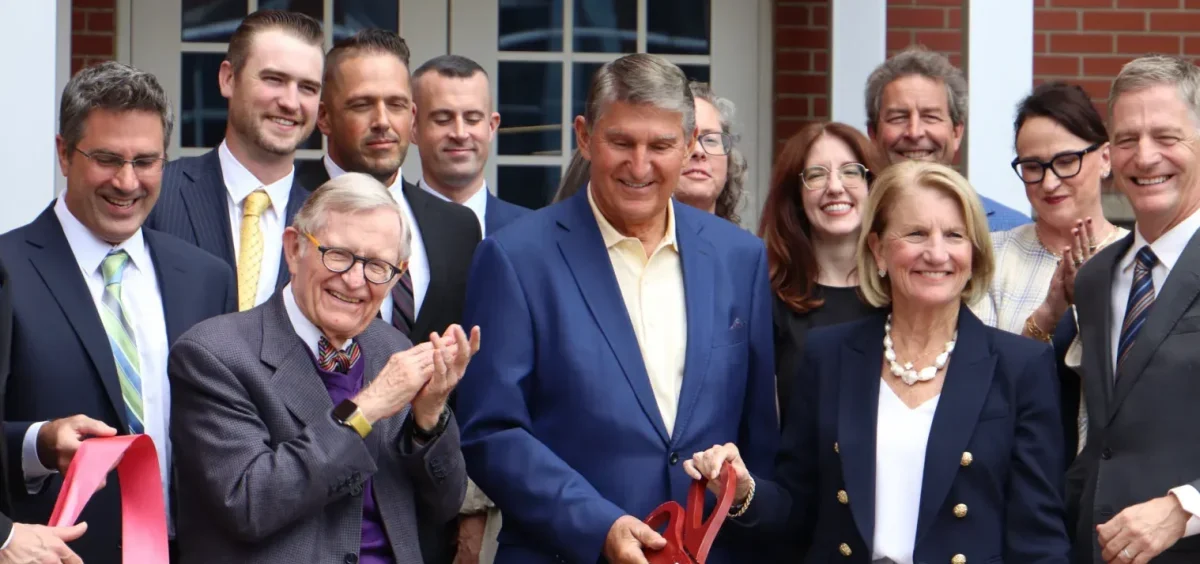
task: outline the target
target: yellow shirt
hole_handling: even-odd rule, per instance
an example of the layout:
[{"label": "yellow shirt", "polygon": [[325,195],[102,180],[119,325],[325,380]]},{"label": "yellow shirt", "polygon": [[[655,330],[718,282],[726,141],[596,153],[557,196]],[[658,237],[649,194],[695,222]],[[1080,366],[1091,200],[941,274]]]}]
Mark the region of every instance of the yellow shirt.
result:
[{"label": "yellow shirt", "polygon": [[640,239],[621,235],[597,208],[589,185],[588,200],[597,222],[622,294],[639,346],[652,389],[668,434],[673,433],[685,362],[687,321],[683,277],[675,230],[674,205],[668,205],[667,234],[648,258]]}]

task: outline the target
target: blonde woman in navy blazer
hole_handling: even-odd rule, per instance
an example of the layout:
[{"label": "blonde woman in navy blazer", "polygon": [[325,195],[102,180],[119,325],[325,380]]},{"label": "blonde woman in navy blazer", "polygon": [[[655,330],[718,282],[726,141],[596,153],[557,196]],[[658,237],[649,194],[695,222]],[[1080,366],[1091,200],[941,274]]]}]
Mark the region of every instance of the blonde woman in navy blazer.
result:
[{"label": "blonde woman in navy blazer", "polygon": [[732,522],[787,540],[779,562],[888,564],[941,563],[1067,564],[1070,547],[1064,523],[1062,432],[1053,350],[1047,345],[983,325],[965,305],[988,289],[993,269],[990,240],[981,204],[965,179],[946,166],[915,161],[891,166],[874,182],[864,216],[859,262],[864,298],[886,311],[865,320],[813,330],[797,378],[774,481],[756,479],[746,469],[735,445],[726,444],[695,455],[684,467],[693,477],[714,476],[723,461],[731,462],[739,477]]}]

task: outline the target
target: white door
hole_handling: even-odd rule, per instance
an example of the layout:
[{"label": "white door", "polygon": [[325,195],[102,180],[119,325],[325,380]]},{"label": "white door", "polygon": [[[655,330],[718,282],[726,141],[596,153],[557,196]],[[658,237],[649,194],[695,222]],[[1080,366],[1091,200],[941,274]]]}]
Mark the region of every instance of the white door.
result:
[{"label": "white door", "polygon": [[488,71],[501,124],[488,166],[488,184],[501,198],[530,207],[539,207],[551,200],[574,148],[573,118],[582,113],[590,78],[603,63],[635,51],[661,54],[680,66],[690,78],[711,83],[715,92],[733,101],[738,109],[739,145],[751,162],[742,211],[744,225],[756,225],[761,201],[755,187],[769,175],[754,168],[760,148],[759,122],[760,12],[771,8],[767,0],[452,0],[450,14],[451,52],[476,60]]}]

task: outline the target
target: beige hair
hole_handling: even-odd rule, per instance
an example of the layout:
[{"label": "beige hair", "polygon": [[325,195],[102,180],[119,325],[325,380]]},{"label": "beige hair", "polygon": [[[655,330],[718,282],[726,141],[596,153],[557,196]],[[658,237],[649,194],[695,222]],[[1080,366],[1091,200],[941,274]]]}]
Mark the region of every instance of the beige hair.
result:
[{"label": "beige hair", "polygon": [[1171,55],[1150,55],[1135,59],[1124,65],[1111,86],[1108,104],[1108,117],[1111,123],[1113,108],[1119,96],[1126,93],[1141,90],[1160,85],[1168,85],[1177,87],[1181,99],[1189,108],[1194,121],[1200,122],[1200,69],[1188,59]]},{"label": "beige hair", "polygon": [[975,191],[964,177],[953,169],[942,164],[919,161],[905,161],[890,166],[872,183],[862,221],[863,226],[857,248],[857,266],[860,273],[860,291],[867,302],[876,307],[888,306],[892,301],[890,279],[878,276],[874,255],[869,247],[869,235],[882,236],[889,222],[889,211],[895,208],[895,201],[907,191],[917,187],[929,188],[943,192],[958,201],[965,219],[967,236],[973,247],[971,275],[962,293],[963,303],[972,304],[987,293],[993,276],[994,266],[993,249],[985,213]]},{"label": "beige hair", "polygon": [[[384,185],[370,175],[350,172],[328,181],[312,192],[294,218],[292,226],[302,233],[314,234],[322,230],[329,214],[334,213],[352,214],[373,211],[379,209],[387,209],[396,213],[400,225],[399,262],[407,261],[411,253],[411,231],[406,224],[398,204]],[[309,245],[302,245],[304,250]]]}]

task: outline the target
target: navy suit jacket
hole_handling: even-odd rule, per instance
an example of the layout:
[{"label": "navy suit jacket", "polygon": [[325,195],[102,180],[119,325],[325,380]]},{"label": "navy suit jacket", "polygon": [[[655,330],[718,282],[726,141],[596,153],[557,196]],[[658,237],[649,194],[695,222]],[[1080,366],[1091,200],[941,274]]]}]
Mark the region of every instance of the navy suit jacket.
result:
[{"label": "navy suit jacket", "polygon": [[1028,216],[982,195],[978,195],[983,206],[989,225],[989,231],[993,232],[1009,230],[1032,221]]},{"label": "navy suit jacket", "polygon": [[[5,391],[5,439],[10,458],[8,481],[14,504],[14,521],[33,523],[47,523],[61,486],[61,475],[52,475],[40,493],[30,496],[25,489],[21,461],[22,441],[31,423],[81,414],[104,422],[124,433],[129,427],[110,345],[88,287],[53,209],[53,203],[31,223],[0,236],[0,251],[10,275],[14,300],[12,367]],[[231,269],[218,259],[172,236],[144,228],[162,296],[169,345],[193,325],[205,319],[236,310],[236,287]],[[106,488],[96,493],[79,518],[89,524],[88,533],[71,545],[86,563],[120,564],[120,500],[116,474],[111,474]]]},{"label": "navy suit jacket", "polygon": [[[917,522],[914,561],[944,563],[961,553],[969,562],[1025,564],[1069,562],[1070,546],[1064,522],[1064,467],[1058,389],[1053,352],[1048,345],[983,325],[966,307],[960,308],[957,345],[951,356],[928,440]],[[858,321],[811,330],[793,395],[778,464],[776,481],[758,480],[755,497],[741,522],[784,534],[796,544],[787,561],[825,564],[829,562],[870,563],[874,536],[876,473],[888,470],[876,468],[876,434],[886,312]],[[848,504],[840,503],[840,490],[847,493]],[[956,505],[967,512],[961,518],[955,514]],[[851,554],[844,557],[843,543]]]},{"label": "navy suit jacket", "polygon": [[[0,262],[0,421],[3,421],[3,394],[9,375],[11,363],[12,323],[12,307],[11,284],[5,266]],[[4,445],[0,444],[0,538],[7,538],[12,528],[12,522],[9,516],[12,514],[11,499],[8,492],[8,476],[7,472],[8,460],[11,456]]]},{"label": "navy suit jacket", "polygon": [[[168,233],[196,246],[225,261],[236,275],[238,258],[234,253],[233,234],[229,216],[228,193],[223,177],[217,148],[199,157],[184,157],[168,163],[164,170],[160,196],[144,227]],[[301,183],[300,176],[295,174],[286,209],[285,226],[290,224],[310,193]],[[291,278],[286,261],[281,254],[275,289],[283,288]]]},{"label": "navy suit jacket", "polygon": [[523,207],[503,200],[489,193],[487,196],[485,208],[486,228],[486,232],[483,236],[490,236],[522,216],[532,211]]},{"label": "navy suit jacket", "polygon": [[[468,283],[465,325],[479,325],[486,337],[458,389],[458,405],[467,471],[505,516],[495,563],[597,562],[612,523],[626,513],[643,520],[657,505],[672,499],[683,504],[691,481],[681,463],[697,451],[728,442],[737,443],[750,469],[769,477],[779,441],[774,392],[771,296],[763,242],[724,220],[673,201],[686,296],[687,340],[684,375],[673,434],[666,431],[608,253],[585,191],[565,201],[534,212],[479,244]],[[719,535],[709,563],[741,562],[746,553],[735,551],[737,527]]]}]

